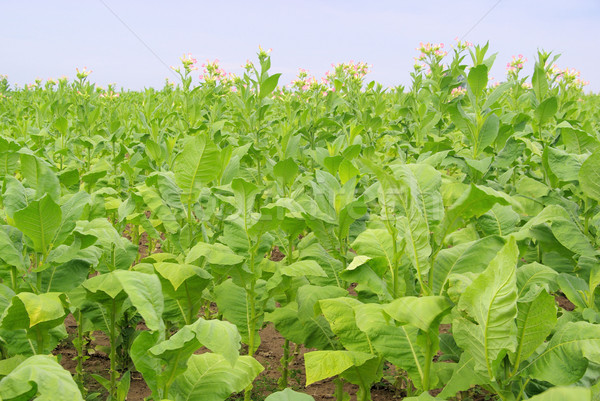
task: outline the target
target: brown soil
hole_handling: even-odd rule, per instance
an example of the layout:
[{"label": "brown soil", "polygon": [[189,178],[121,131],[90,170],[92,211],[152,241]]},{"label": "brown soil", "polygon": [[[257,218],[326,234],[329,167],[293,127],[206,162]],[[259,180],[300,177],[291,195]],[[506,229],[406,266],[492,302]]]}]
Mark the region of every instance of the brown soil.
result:
[{"label": "brown soil", "polygon": [[570,301],[561,293],[555,295],[555,299],[558,306],[563,309],[567,311],[572,311],[575,309],[575,305]]},{"label": "brown soil", "polygon": [[[277,382],[280,376],[280,360],[283,355],[284,339],[270,323],[261,330],[261,345],[256,352],[255,357],[265,369],[254,382],[253,399],[260,400],[273,392],[277,391]],[[85,379],[86,387],[90,393],[97,392],[103,393],[100,399],[106,399],[106,392],[102,387],[91,375],[95,374],[109,378],[110,361],[106,353],[100,350],[109,345],[107,336],[101,332],[94,332],[89,348],[88,359],[84,361]],[[296,356],[290,365],[290,377],[288,386],[296,390],[313,396],[316,401],[324,401],[333,400],[334,384],[332,379],[324,380],[305,387],[305,377],[303,354],[308,351],[301,345],[297,350]],[[76,366],[76,351],[71,340],[77,336],[77,325],[73,316],[69,315],[64,321],[70,338],[61,344],[53,353],[60,356],[60,364],[74,375]],[[132,372],[130,389],[127,401],[142,401],[151,394],[139,372]],[[373,401],[388,401],[401,399],[401,392],[395,390],[392,385],[384,381],[375,385],[371,391]],[[358,387],[347,383],[344,388],[354,398]],[[232,396],[230,400],[237,400],[243,398],[241,394]],[[297,348],[291,343],[291,352]]]}]

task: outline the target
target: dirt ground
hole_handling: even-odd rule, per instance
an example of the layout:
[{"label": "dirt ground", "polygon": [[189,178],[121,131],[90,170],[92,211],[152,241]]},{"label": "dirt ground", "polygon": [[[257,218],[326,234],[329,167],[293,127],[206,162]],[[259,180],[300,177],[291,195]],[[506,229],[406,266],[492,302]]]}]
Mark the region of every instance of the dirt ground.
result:
[{"label": "dirt ground", "polygon": [[[260,400],[277,390],[277,381],[280,376],[280,360],[283,355],[284,338],[269,324],[261,330],[261,345],[256,352],[255,357],[265,369],[254,382],[253,399]],[[110,365],[108,355],[96,348],[108,347],[108,338],[101,332],[94,332],[90,348],[89,358],[84,362],[84,369],[86,373],[86,387],[90,393],[98,392],[102,393],[99,399],[105,399],[107,395],[91,375],[97,374],[107,378]],[[324,380],[305,387],[305,376],[303,355],[307,350],[303,347],[299,347],[297,356],[290,366],[290,375],[289,386],[296,390],[313,396],[316,401],[334,400],[334,384],[332,380]],[[76,362],[72,359],[77,355],[71,340],[77,335],[77,326],[74,318],[70,316],[64,321],[70,338],[55,349],[55,354],[61,355],[61,365],[75,375]],[[150,396],[150,392],[139,372],[132,372],[130,389],[127,401],[141,401]],[[373,401],[384,401],[401,399],[401,393],[394,390],[392,386],[383,382],[372,388],[372,395]],[[354,401],[357,386],[346,384],[345,390],[351,394]],[[243,395],[232,395],[231,400],[241,399]],[[293,351],[295,346],[291,345]]]}]

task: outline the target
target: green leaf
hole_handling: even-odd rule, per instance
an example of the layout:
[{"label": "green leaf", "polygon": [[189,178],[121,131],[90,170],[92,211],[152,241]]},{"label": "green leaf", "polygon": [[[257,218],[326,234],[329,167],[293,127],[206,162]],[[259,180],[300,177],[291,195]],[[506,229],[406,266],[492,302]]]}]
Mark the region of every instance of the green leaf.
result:
[{"label": "green leaf", "polygon": [[[250,318],[250,305],[247,300],[248,296],[245,289],[235,284],[229,279],[215,287],[214,290],[217,304],[219,309],[227,320],[236,325],[242,337],[243,342],[248,344],[250,338],[249,333],[253,330],[257,330],[262,326],[263,315],[259,309],[256,314],[256,319],[253,323]],[[260,337],[258,334],[254,336],[254,349],[257,349],[260,344]]]},{"label": "green leaf", "polygon": [[361,305],[361,302],[352,298],[344,297],[340,298],[319,300],[319,305],[323,314],[331,326],[332,331],[337,335],[340,341],[348,351],[352,351],[373,353],[368,336],[362,331],[359,328],[356,321],[354,309],[356,306]]},{"label": "green leaf", "polygon": [[517,349],[515,353],[510,355],[513,365],[518,366],[520,362],[526,360],[545,340],[554,328],[557,322],[555,301],[553,296],[549,295],[546,291],[542,290],[535,299],[528,302],[518,302],[517,329]]},{"label": "green leaf", "polygon": [[463,222],[473,217],[478,217],[482,215],[492,208],[495,204],[508,205],[509,203],[505,194],[498,192],[486,187],[478,186],[471,184],[468,190],[461,195],[447,211],[436,233],[438,241],[441,243],[447,234],[452,232],[456,229],[460,227]]},{"label": "green leaf", "polygon": [[534,92],[538,101],[541,101],[545,96],[548,90],[548,83],[545,70],[543,65],[536,64],[532,78],[532,84]]},{"label": "green leaf", "polygon": [[467,78],[469,86],[476,97],[479,98],[482,92],[486,88],[488,81],[488,66],[482,64],[472,68],[471,69],[468,74]]},{"label": "green leaf", "polygon": [[195,265],[164,262],[160,262],[153,265],[159,274],[170,282],[176,292],[180,286],[187,280],[193,277],[198,277],[207,281],[212,278],[208,272],[201,268]]},{"label": "green leaf", "polygon": [[205,257],[207,262],[210,264],[219,265],[237,265],[241,263],[245,260],[243,257],[236,254],[228,247],[224,245],[216,243],[217,244],[212,244],[200,242],[191,249],[186,257],[186,263],[193,263],[201,257]]},{"label": "green leaf", "polygon": [[315,351],[304,354],[306,374],[306,386],[321,380],[338,375],[350,368],[362,365],[371,359],[376,358],[376,356],[372,354],[362,352],[340,351]]},{"label": "green leaf", "polygon": [[581,166],[578,175],[579,182],[581,189],[586,196],[600,202],[600,151],[598,151],[589,156]]},{"label": "green leaf", "polygon": [[519,253],[515,240],[511,237],[507,243],[490,263],[487,269],[482,273],[469,285],[461,296],[458,305],[459,317],[454,319],[453,327],[456,343],[467,353],[473,355],[476,369],[487,372],[489,379],[494,379],[497,365],[507,351],[515,352],[517,344],[516,338],[517,330],[515,319],[517,315],[517,301],[516,268]]},{"label": "green leaf", "polygon": [[594,324],[583,322],[569,322],[563,325],[553,336],[543,351],[531,358],[521,370],[526,372],[537,379],[547,381],[555,385],[568,385],[577,382],[586,372],[589,362],[600,363],[600,325]]},{"label": "green leaf", "polygon": [[289,388],[287,388],[282,391],[275,392],[265,398],[265,401],[314,401],[314,398],[310,395],[297,392]]},{"label": "green leaf", "polygon": [[280,271],[282,275],[292,277],[314,276],[323,277],[327,277],[327,274],[325,272],[317,262],[313,260],[301,260],[293,263],[289,265],[284,265],[280,267]]},{"label": "green leaf", "polygon": [[181,196],[184,203],[190,205],[198,199],[202,185],[206,184],[218,177],[218,170],[216,167],[219,163],[219,150],[213,141],[209,140],[204,136],[195,136],[189,138],[186,142],[183,149],[175,159],[173,169],[176,183],[182,190]]},{"label": "green leaf", "polygon": [[557,97],[553,96],[546,99],[542,102],[539,105],[536,109],[534,113],[540,125],[542,125],[549,121],[555,114],[558,110],[558,106]]},{"label": "green leaf", "polygon": [[206,353],[199,355],[193,355],[188,362],[186,371],[175,379],[169,391],[170,396],[177,400],[223,401],[232,394],[243,390],[250,385],[263,369],[259,362],[249,356],[241,356],[233,367],[229,363],[224,357],[218,354]]},{"label": "green leaf", "polygon": [[385,306],[384,311],[401,324],[409,323],[424,331],[429,331],[436,320],[439,321],[440,317],[449,311],[451,305],[446,297],[440,296],[414,297],[410,296],[396,299],[391,303]]},{"label": "green leaf", "polygon": [[27,184],[36,190],[35,198],[40,198],[46,194],[51,197],[54,201],[58,201],[60,194],[60,186],[59,181],[56,175],[47,164],[37,157],[29,154],[21,154],[21,172]]},{"label": "green leaf", "polygon": [[478,134],[477,148],[476,156],[487,147],[493,144],[498,136],[500,120],[494,113],[488,115],[481,128]]},{"label": "green leaf", "polygon": [[497,236],[489,236],[476,241],[460,244],[440,251],[434,263],[433,280],[433,287],[434,293],[441,295],[444,293],[450,274],[478,273],[482,272],[488,265],[505,243],[503,239]]},{"label": "green leaf", "polygon": [[35,251],[46,254],[49,250],[52,244],[52,240],[55,236],[61,226],[62,216],[62,210],[52,199],[49,195],[44,195],[41,199],[32,202],[26,207],[16,212],[14,215],[15,226],[25,234],[33,242]]},{"label": "green leaf", "polygon": [[266,97],[266,96],[270,95],[277,86],[279,79],[281,75],[282,74],[278,73],[270,76],[266,79],[260,84],[260,88],[259,97],[262,98]]},{"label": "green leaf", "polygon": [[521,219],[520,215],[513,210],[511,206],[503,206],[496,204],[487,212],[478,219],[477,224],[478,228],[486,235],[494,235],[505,236],[515,231],[517,225]]},{"label": "green leaf", "polygon": [[384,357],[398,368],[406,371],[413,382],[418,387],[420,387],[423,379],[426,363],[425,348],[419,344],[418,338],[420,330],[416,327],[409,325],[397,326],[387,313],[384,312],[384,305],[376,304],[361,304],[355,306],[354,310],[358,327],[366,334],[369,340],[378,353]]},{"label": "green leaf", "polygon": [[[42,355],[37,355],[29,358],[21,364],[7,376],[0,381],[0,398],[5,400],[20,399],[29,399],[36,395],[35,399],[39,401],[83,401],[81,394],[70,373],[59,365],[53,357]],[[24,397],[25,393],[29,395]]]},{"label": "green leaf", "polygon": [[531,401],[592,401],[592,396],[590,388],[577,387],[573,386],[574,387],[553,387],[545,391],[530,398]]},{"label": "green leaf", "polygon": [[36,294],[27,292],[23,292],[14,296],[7,308],[2,315],[0,327],[8,330],[29,329],[41,324],[46,330],[57,325],[62,322],[67,313],[64,308],[67,306],[65,294],[59,293],[48,293]]},{"label": "green leaf", "polygon": [[298,166],[291,157],[278,162],[273,167],[273,175],[286,185],[291,185],[294,181],[298,173]]},{"label": "green leaf", "polygon": [[16,244],[9,234],[9,230],[13,230],[18,233],[18,230],[8,226],[4,226],[0,228],[0,259],[9,265],[17,267],[21,270],[25,270],[28,266],[26,266],[24,261],[23,256],[22,248],[22,244]]}]

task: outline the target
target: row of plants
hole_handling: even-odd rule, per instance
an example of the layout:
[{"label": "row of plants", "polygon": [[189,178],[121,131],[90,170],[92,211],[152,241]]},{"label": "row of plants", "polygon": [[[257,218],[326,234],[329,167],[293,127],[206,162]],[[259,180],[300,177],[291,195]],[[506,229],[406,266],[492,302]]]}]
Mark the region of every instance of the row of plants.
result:
[{"label": "row of plants", "polygon": [[[102,332],[108,337],[110,368],[106,376],[94,375],[109,400],[126,400],[133,371],[140,372],[154,400],[224,400],[240,391],[250,401],[253,382],[263,369],[254,356],[261,342],[261,329],[270,322],[285,339],[278,391],[266,400],[311,400],[310,396],[288,388],[295,346],[305,346],[306,385],[334,377],[336,401],[349,400],[344,383],[358,385],[356,400],[371,400],[371,387],[382,381],[397,385],[411,400],[449,399],[476,386],[500,400],[590,400],[599,395],[600,361],[600,309],[594,293],[599,284],[600,177],[599,98],[583,92],[583,84],[572,70],[559,70],[551,53],[539,52],[531,77],[522,76],[523,57],[510,61],[506,82],[490,86],[489,72],[497,56],[488,54],[488,47],[457,43],[450,58],[440,45],[422,44],[410,87],[385,88],[374,82],[365,83],[366,64],[340,64],[320,82],[303,70],[291,87],[278,87],[280,74],[272,74],[270,54],[260,48],[257,64],[247,63],[243,77],[228,75],[215,63],[204,64],[200,83],[195,83],[196,60],[186,55],[176,70],[182,83],[138,92],[105,90],[88,81],[89,70],[78,71],[78,78],[12,89],[5,78],[0,83],[0,175],[1,179],[0,280],[0,399],[94,399],[84,366],[93,333]],[[63,369],[51,354],[66,337],[65,319],[71,314],[77,323],[77,335],[70,339],[77,352],[74,375]],[[556,298],[567,297],[574,310],[558,308]]]}]

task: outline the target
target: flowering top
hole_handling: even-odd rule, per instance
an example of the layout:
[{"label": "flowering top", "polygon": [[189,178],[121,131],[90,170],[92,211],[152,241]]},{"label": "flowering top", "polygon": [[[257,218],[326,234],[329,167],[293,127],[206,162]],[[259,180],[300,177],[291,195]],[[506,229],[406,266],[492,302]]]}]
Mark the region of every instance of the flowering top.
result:
[{"label": "flowering top", "polygon": [[[198,67],[196,65],[197,61],[196,59],[192,57],[191,53],[186,54],[188,55],[184,54],[180,58],[180,60],[184,69],[185,73],[189,73],[192,71],[198,70]],[[180,68],[178,67],[171,66],[171,70],[172,69],[177,72],[180,72]]]},{"label": "flowering top", "polygon": [[455,40],[457,42],[456,44],[456,48],[460,51],[462,51],[468,48],[473,47],[473,43],[467,41],[463,41],[456,37]]},{"label": "flowering top", "polygon": [[454,98],[465,95],[466,93],[466,88],[462,87],[457,87],[453,89],[452,90],[449,97]]},{"label": "flowering top", "polygon": [[581,80],[580,76],[581,72],[573,68],[566,68],[556,75],[557,77],[564,85],[574,87],[578,89],[582,89],[585,85],[589,84],[589,82]]},{"label": "flowering top", "polygon": [[223,84],[228,83],[232,83],[236,76],[232,73],[227,73],[224,69],[220,67],[218,58],[212,62],[208,60],[200,66],[203,68],[202,73],[199,77],[200,80],[204,80],[206,83],[213,82],[220,82]]},{"label": "flowering top", "polygon": [[506,69],[509,77],[513,77],[516,78],[521,70],[524,68],[524,63],[528,61],[527,60],[523,55],[519,54],[518,56],[513,56],[512,59],[507,65]]},{"label": "flowering top", "polygon": [[82,80],[88,77],[92,72],[92,70],[88,70],[87,67],[84,66],[82,70],[80,71],[77,67],[76,69],[77,73],[76,75],[78,79]]},{"label": "flowering top", "polygon": [[447,55],[447,51],[443,51],[444,45],[443,43],[436,44],[428,43],[422,43],[422,41],[416,49],[422,53],[417,57],[417,61],[424,61],[429,58],[434,60],[441,61],[441,59]]},{"label": "flowering top", "polygon": [[294,89],[301,91],[305,91],[310,89],[314,90],[319,88],[320,84],[314,76],[310,75],[308,70],[300,68],[296,79],[291,82],[288,86],[289,88]]}]

